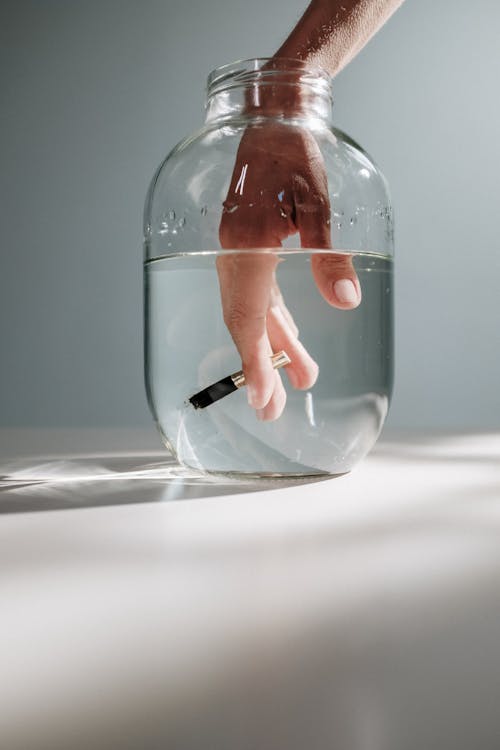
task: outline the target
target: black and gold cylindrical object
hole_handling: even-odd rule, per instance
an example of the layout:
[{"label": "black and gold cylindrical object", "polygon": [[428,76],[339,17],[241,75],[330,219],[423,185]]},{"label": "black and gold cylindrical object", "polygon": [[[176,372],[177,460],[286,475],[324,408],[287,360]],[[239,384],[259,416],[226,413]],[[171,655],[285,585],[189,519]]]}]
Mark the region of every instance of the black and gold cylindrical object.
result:
[{"label": "black and gold cylindrical object", "polygon": [[[189,402],[193,405],[195,409],[203,409],[228,395],[238,389],[246,386],[245,376],[242,370],[240,370],[216,382],[189,398]],[[285,351],[281,351],[271,356],[272,365],[274,369],[279,369],[291,363],[291,360]]]}]

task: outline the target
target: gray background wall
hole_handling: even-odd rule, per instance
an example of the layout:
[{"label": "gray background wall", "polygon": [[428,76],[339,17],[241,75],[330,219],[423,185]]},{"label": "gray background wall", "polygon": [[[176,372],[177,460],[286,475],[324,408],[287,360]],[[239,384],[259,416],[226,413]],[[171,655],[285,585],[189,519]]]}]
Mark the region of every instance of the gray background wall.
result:
[{"label": "gray background wall", "polygon": [[[242,57],[271,54],[306,7],[304,0],[185,0],[181,3],[170,0],[2,0],[0,8],[0,259],[0,426],[117,426],[150,424],[142,385],[141,211],[147,184],[159,160],[181,137],[201,124],[205,75],[216,65]],[[500,168],[500,3],[496,0],[409,0],[336,81],[336,122],[376,157],[391,185],[397,221],[397,382],[390,423],[401,428],[494,428],[500,426],[500,324],[499,297],[500,267],[498,187]]]}]

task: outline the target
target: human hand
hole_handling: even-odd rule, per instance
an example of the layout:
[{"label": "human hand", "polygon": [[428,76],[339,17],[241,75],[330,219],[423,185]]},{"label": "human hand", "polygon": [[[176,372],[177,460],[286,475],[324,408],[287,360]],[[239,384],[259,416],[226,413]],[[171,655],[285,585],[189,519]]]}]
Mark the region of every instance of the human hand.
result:
[{"label": "human hand", "polygon": [[[268,122],[249,126],[242,137],[219,229],[221,247],[230,250],[248,250],[243,253],[219,255],[217,264],[224,320],[240,354],[247,385],[248,400],[260,419],[271,420],[279,417],[285,405],[286,393],[279,373],[272,368],[269,354],[284,349],[292,361],[286,369],[291,385],[299,389],[309,389],[317,379],[318,367],[299,339],[297,327],[281,295],[275,273],[279,258],[276,252],[268,251],[280,247],[283,240],[298,232],[302,248],[322,250],[331,249],[330,214],[327,179],[322,156],[314,137],[306,129],[277,122]],[[339,253],[318,253],[311,257],[311,268],[318,290],[330,305],[346,310],[356,307],[361,299],[360,286],[350,257]]]}]

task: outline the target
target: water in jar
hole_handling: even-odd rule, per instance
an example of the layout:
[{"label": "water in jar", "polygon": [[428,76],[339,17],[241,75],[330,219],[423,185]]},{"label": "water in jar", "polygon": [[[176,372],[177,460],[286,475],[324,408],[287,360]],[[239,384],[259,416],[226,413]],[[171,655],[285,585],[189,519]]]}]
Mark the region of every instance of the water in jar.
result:
[{"label": "water in jar", "polygon": [[314,386],[305,392],[292,388],[283,369],[281,375],[287,394],[286,406],[281,416],[273,422],[260,422],[247,400],[246,388],[241,388],[203,409],[195,409],[188,400],[192,395],[241,368],[238,352],[223,319],[216,263],[217,253],[198,253],[169,256],[147,261],[145,265],[145,327],[146,385],[150,407],[166,444],[184,465],[212,472],[260,475],[295,475],[334,474],[349,471],[371,448],[376,440],[387,412],[392,385],[392,299],[393,285],[392,260],[375,253],[350,253],[362,288],[362,301],[355,310],[339,310],[328,304],[319,293],[311,272],[311,256],[317,251],[300,249],[280,251],[276,277],[286,304],[299,330],[300,339],[319,367],[319,374]]}]

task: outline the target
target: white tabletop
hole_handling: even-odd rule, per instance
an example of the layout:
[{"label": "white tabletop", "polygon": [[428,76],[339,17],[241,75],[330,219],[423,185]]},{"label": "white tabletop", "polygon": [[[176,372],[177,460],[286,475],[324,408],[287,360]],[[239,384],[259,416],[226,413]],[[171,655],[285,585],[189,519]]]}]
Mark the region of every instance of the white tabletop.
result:
[{"label": "white tabletop", "polygon": [[0,747],[4,750],[155,749],[186,750],[499,750],[500,738],[500,434],[383,439],[369,458],[349,475],[323,481],[244,483],[203,479],[178,468],[164,454],[153,432],[18,431],[0,432]]}]

